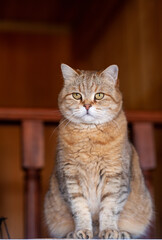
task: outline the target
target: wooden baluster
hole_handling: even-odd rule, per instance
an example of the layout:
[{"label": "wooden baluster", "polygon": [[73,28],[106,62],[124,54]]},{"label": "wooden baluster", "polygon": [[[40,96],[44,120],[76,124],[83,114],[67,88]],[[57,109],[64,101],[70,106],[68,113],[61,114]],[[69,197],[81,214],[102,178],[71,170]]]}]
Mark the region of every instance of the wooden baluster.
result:
[{"label": "wooden baluster", "polygon": [[[153,192],[152,173],[152,169],[153,171],[156,167],[155,149],[154,142],[153,124],[148,122],[135,122],[137,123],[133,123],[133,133],[134,143],[140,158],[140,162],[145,178],[146,183],[149,190],[153,198],[154,193]],[[155,227],[152,227],[152,225],[148,231],[146,238],[154,238],[155,234]],[[155,221],[154,219],[153,222]]]},{"label": "wooden baluster", "polygon": [[40,211],[40,204],[41,200],[40,191],[40,171],[44,165],[44,144],[43,123],[38,120],[24,120],[22,123],[22,131],[23,153],[23,157],[22,166],[25,171],[25,188],[24,186],[25,194],[25,238],[36,238],[40,237],[40,218],[41,220]]},{"label": "wooden baluster", "polygon": [[133,136],[135,145],[137,150],[140,157],[141,166],[143,170],[148,170],[155,169],[156,165],[155,151],[154,140],[153,125],[152,123],[144,122],[135,122],[137,123],[133,123]]}]

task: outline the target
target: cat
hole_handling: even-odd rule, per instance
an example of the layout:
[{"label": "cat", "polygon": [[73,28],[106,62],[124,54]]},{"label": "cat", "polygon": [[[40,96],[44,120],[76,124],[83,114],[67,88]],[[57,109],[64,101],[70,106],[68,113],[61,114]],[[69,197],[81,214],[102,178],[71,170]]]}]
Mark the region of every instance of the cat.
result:
[{"label": "cat", "polygon": [[123,239],[140,237],[145,233],[151,221],[153,214],[153,206],[151,197],[146,187],[139,163],[139,159],[135,149],[128,139],[127,121],[122,107],[123,103],[122,99],[122,95],[119,89],[118,70],[118,65],[113,65],[109,66],[103,71],[98,72],[91,71],[75,70],[66,64],[62,64],[61,67],[64,81],[64,85],[59,95],[58,102],[63,118],[60,123],[58,133],[58,140],[56,164],[50,180],[50,186],[45,198],[44,210],[45,218],[49,231],[51,237],[58,238],[71,238],[86,239],[96,237],[106,239],[112,238],[114,239],[123,238]]}]

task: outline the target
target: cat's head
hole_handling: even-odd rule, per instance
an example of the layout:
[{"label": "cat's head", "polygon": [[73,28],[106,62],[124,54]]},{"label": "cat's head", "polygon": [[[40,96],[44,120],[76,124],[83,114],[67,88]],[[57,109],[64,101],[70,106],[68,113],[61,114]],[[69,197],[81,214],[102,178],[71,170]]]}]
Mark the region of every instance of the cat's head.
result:
[{"label": "cat's head", "polygon": [[62,90],[59,95],[59,106],[60,110],[64,117],[71,121],[75,123],[96,124],[100,124],[108,122],[113,120],[117,115],[122,107],[122,96],[119,90],[118,77],[118,69],[117,65],[112,65],[107,68],[101,72],[87,71],[79,70],[75,70],[65,64],[61,64],[61,68],[64,81],[64,86]]}]

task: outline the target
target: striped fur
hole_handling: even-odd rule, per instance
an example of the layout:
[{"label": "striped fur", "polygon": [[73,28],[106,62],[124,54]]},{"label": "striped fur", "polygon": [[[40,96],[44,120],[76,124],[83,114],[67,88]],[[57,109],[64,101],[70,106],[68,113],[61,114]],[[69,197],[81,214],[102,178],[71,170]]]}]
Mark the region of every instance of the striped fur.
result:
[{"label": "striped fur", "polygon": [[[56,165],[50,181],[50,186],[45,198],[45,218],[49,231],[51,237],[61,238],[65,237],[72,238],[92,238],[95,236],[102,238],[123,238],[138,237],[144,234],[150,223],[153,214],[151,197],[145,185],[139,164],[138,156],[134,148],[128,140],[127,123],[122,107],[122,96],[119,90],[119,87],[117,74],[118,70],[117,66],[111,66],[102,72],[95,72],[75,70],[66,65],[62,65],[62,69],[64,80],[64,86],[59,96],[59,107],[64,117],[61,122],[59,128],[57,154]],[[95,94],[100,92],[105,93],[104,98],[100,100],[95,100]],[[73,91],[82,94],[82,99],[77,100],[72,97]],[[85,109],[84,104],[90,104],[90,110]]]}]

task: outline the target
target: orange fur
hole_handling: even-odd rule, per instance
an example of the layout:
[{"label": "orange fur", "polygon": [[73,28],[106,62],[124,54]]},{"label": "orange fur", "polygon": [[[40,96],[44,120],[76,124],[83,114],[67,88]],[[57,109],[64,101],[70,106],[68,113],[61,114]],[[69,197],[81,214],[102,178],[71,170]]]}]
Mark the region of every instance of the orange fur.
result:
[{"label": "orange fur", "polygon": [[[62,71],[65,82],[64,87],[59,96],[59,107],[64,117],[59,126],[57,157],[56,167],[51,177],[50,186],[49,190],[46,195],[44,212],[47,225],[51,236],[61,238],[66,236],[72,238],[91,238],[97,235],[101,238],[123,238],[138,237],[144,234],[150,223],[153,214],[151,197],[145,185],[141,170],[139,164],[138,156],[134,148],[128,140],[127,123],[122,107],[122,97],[118,87],[118,80],[117,76],[118,68],[115,66],[111,66],[102,72],[76,71],[66,65],[62,65]],[[79,92],[82,97],[80,100],[73,99],[72,92]],[[104,93],[104,98],[100,100],[95,100],[95,94],[100,92]],[[85,102],[92,105],[87,110],[84,106]]]}]

